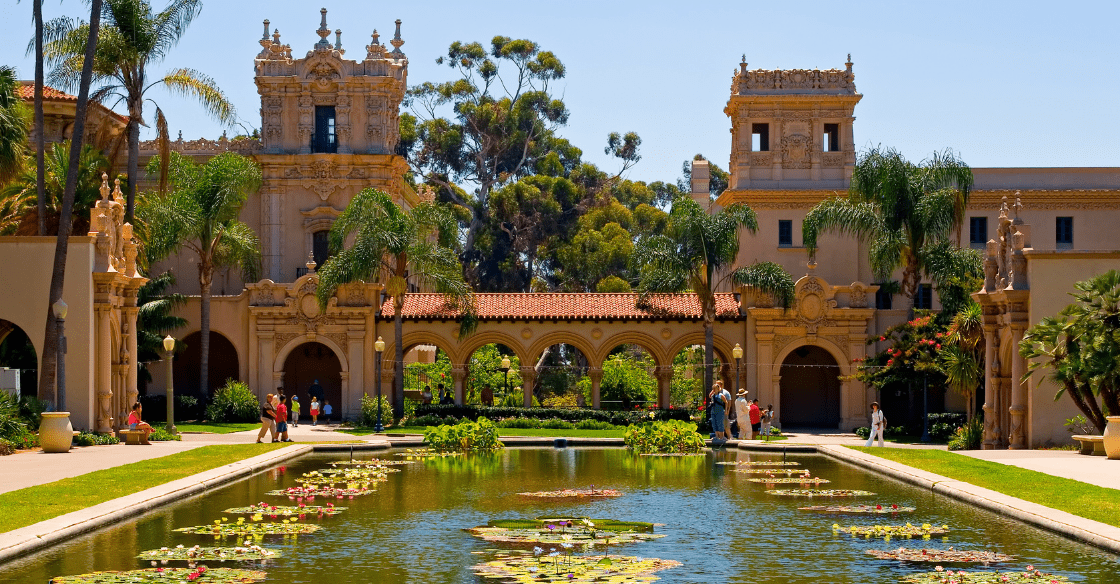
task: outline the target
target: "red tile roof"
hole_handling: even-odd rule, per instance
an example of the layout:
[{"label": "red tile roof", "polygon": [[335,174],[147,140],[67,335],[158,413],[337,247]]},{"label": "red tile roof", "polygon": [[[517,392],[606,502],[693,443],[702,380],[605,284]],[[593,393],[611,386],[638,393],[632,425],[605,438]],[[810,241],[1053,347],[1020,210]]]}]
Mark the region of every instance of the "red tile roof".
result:
[{"label": "red tile roof", "polygon": [[[696,294],[659,294],[649,296],[650,308],[638,308],[637,303],[638,293],[476,293],[479,320],[573,320],[702,319],[700,306]],[[408,293],[405,298],[402,316],[411,319],[455,319],[459,312],[447,306],[443,295],[434,293]],[[716,318],[735,318],[739,316],[739,304],[733,293],[716,294]],[[387,299],[382,308],[382,315],[393,315],[392,299]]]},{"label": "red tile roof", "polygon": [[[66,101],[77,101],[77,97],[66,93],[60,90],[44,85],[43,95],[45,100]],[[29,101],[34,99],[34,91],[35,87],[33,82],[22,82],[18,88],[18,94],[21,99]]]}]

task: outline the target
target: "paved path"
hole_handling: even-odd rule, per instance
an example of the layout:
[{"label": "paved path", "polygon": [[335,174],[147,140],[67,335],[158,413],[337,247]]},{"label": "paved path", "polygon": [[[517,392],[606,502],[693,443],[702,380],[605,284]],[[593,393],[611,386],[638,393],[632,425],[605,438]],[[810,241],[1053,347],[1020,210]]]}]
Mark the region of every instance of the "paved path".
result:
[{"label": "paved path", "polygon": [[1109,460],[1103,456],[1086,456],[1070,450],[979,450],[977,451],[962,451],[960,454],[983,460],[1009,465],[1088,483],[1107,488],[1120,489],[1120,460]]}]

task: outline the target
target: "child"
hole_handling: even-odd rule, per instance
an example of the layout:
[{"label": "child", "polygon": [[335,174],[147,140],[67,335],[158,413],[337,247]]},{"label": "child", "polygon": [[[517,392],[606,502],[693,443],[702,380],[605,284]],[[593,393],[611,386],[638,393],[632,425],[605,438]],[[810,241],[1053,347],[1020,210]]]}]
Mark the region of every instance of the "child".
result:
[{"label": "child", "polygon": [[285,399],[283,395],[281,395],[279,403],[276,407],[276,416],[277,432],[280,436],[280,441],[283,442],[292,442],[288,437],[287,419],[288,411],[287,405],[284,403]]},{"label": "child", "polygon": [[323,405],[323,414],[328,424],[331,418],[332,410],[332,406],[330,405],[328,400],[324,400]]},{"label": "child", "polygon": [[312,401],[310,407],[310,414],[313,421],[312,425],[315,426],[317,425],[317,418],[319,414],[319,409],[320,405],[318,401],[318,398],[313,396]]},{"label": "child", "polygon": [[294,427],[298,427],[298,420],[300,416],[300,412],[301,406],[297,396],[292,396],[291,401],[292,425]]},{"label": "child", "polygon": [[773,418],[773,408],[772,404],[768,404],[767,408],[762,412],[761,423],[761,434],[765,436],[768,441],[771,434],[771,426]]}]

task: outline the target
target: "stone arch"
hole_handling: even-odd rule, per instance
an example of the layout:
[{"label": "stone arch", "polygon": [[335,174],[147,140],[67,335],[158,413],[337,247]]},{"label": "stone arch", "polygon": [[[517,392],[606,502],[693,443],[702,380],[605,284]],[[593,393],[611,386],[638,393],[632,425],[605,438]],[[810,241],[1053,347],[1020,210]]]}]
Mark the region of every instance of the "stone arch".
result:
[{"label": "stone arch", "polygon": [[7,354],[8,359],[0,365],[13,369],[20,369],[20,389],[21,395],[38,395],[37,379],[39,363],[39,351],[25,329],[11,321],[0,318],[0,347],[7,341],[11,341]]},{"label": "stone arch", "polygon": [[527,351],[527,355],[531,361],[535,361],[546,348],[560,344],[565,344],[574,347],[583,353],[590,366],[594,366],[593,358],[595,360],[596,352],[593,346],[585,337],[565,331],[559,331],[557,332],[551,332],[544,335],[531,345]]},{"label": "stone arch", "polygon": [[[687,347],[695,345],[704,346],[705,342],[705,336],[703,331],[689,333],[679,336],[670,347],[667,354],[671,360],[682,350]],[[729,342],[718,334],[713,335],[713,347],[714,351],[723,363],[733,363],[732,352],[734,343]]]},{"label": "stone arch", "polygon": [[[774,363],[780,377],[778,394],[775,400],[782,423],[800,426],[835,428],[841,423],[847,400],[853,398],[846,395],[850,384],[841,381],[840,377],[847,374],[846,359],[836,346],[829,342],[818,339],[816,343],[793,343],[780,352]],[[804,359],[820,363],[789,363],[796,359],[795,353],[805,351]],[[798,369],[796,365],[821,365],[829,368],[823,370],[809,369]]]},{"label": "stone arch", "polygon": [[[281,387],[287,396],[298,396],[302,404],[301,416],[310,415],[311,389],[317,385],[322,391],[321,399],[331,403],[332,411],[329,417],[324,412],[319,414],[319,420],[339,420],[347,409],[349,373],[345,370],[343,362],[336,347],[329,345],[325,337],[316,337],[314,341],[302,336],[299,343],[287,351],[280,365],[284,373]],[[272,393],[276,388],[269,387],[267,393]]]},{"label": "stone arch", "polygon": [[515,337],[504,333],[493,331],[487,331],[471,335],[461,347],[459,354],[459,358],[463,364],[469,363],[469,361],[474,352],[483,346],[491,343],[503,345],[509,348],[519,359],[520,363],[524,364],[528,362],[524,345]]},{"label": "stone arch", "polygon": [[636,345],[644,349],[653,358],[655,365],[659,367],[672,362],[665,356],[663,344],[654,337],[644,333],[633,331],[627,331],[607,338],[601,345],[592,362],[594,367],[601,368],[603,363],[612,350],[621,345],[628,344]]},{"label": "stone arch", "polygon": [[313,339],[306,336],[299,336],[292,339],[281,348],[274,360],[273,369],[273,373],[278,373],[283,372],[283,365],[292,351],[303,344],[310,342],[316,342],[324,345],[331,349],[339,361],[342,372],[349,372],[349,366],[345,354],[341,347],[333,340],[328,337],[321,335],[316,335]]},{"label": "stone arch", "polygon": [[210,330],[210,356],[208,377],[210,388],[198,388],[201,352],[200,347],[201,331],[197,330],[182,336],[181,340],[187,348],[175,355],[173,362],[174,366],[173,373],[176,392],[197,397],[207,398],[229,378],[241,380],[242,355],[237,351],[237,347],[225,333],[215,330]]}]

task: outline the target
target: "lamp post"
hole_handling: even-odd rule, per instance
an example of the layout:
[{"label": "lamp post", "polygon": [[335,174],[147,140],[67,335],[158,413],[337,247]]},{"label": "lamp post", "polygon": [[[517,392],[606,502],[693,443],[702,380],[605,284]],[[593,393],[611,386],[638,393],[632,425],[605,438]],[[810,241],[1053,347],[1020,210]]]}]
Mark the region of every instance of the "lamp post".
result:
[{"label": "lamp post", "polygon": [[375,383],[375,387],[377,398],[377,420],[374,428],[376,433],[380,433],[384,431],[382,419],[382,396],[381,383],[382,379],[381,375],[382,359],[382,355],[385,348],[385,343],[380,335],[374,343],[376,368]]},{"label": "lamp post", "polygon": [[503,405],[508,396],[509,387],[508,372],[511,367],[511,363],[509,357],[503,357],[500,368],[499,369],[503,372],[504,382]]},{"label": "lamp post", "polygon": [[736,362],[735,383],[735,388],[736,394],[738,394],[740,382],[740,371],[741,361],[743,354],[743,350],[737,342],[732,351],[732,355]]},{"label": "lamp post", "polygon": [[65,319],[68,313],[68,306],[60,297],[52,306],[52,310],[56,320],[58,342],[56,380],[56,411],[62,412],[67,410],[66,401],[65,356],[67,352],[66,339],[64,333],[64,325]]},{"label": "lamp post", "polygon": [[165,391],[166,397],[166,430],[172,434],[176,433],[176,429],[174,423],[174,395],[172,362],[176,341],[172,336],[168,335],[163,339],[162,344],[164,351],[164,355],[167,366]]}]

